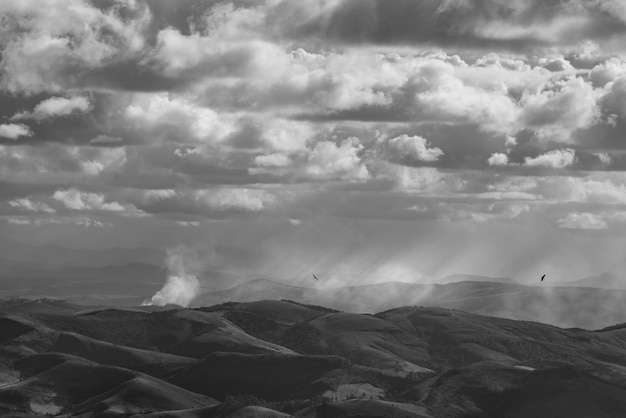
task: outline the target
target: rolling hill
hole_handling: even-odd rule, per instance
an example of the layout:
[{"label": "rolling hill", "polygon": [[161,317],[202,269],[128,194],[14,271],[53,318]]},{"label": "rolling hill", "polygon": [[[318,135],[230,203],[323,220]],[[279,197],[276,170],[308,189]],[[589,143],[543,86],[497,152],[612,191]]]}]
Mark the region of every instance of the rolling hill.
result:
[{"label": "rolling hill", "polygon": [[[545,324],[492,317],[445,308],[410,306],[369,314],[342,312],[326,307],[284,300],[260,300],[246,303],[226,303],[194,309],[143,310],[139,309],[85,309],[58,301],[27,310],[18,303],[4,306],[0,316],[0,414],[11,416],[56,415],[73,416],[232,417],[285,417],[370,416],[480,418],[551,417],[555,418],[620,417],[626,409],[626,326],[618,325],[595,331],[561,328]],[[468,286],[480,296],[480,287]]]},{"label": "rolling hill", "polygon": [[400,306],[418,305],[449,308],[487,315],[548,323],[556,326],[595,329],[626,321],[626,290],[616,290],[575,287],[529,286],[513,283],[463,281],[443,284],[417,284],[401,282],[387,282],[371,285],[333,288],[308,288],[292,286],[264,279],[260,279],[238,285],[226,290],[203,293],[192,306],[207,306],[227,301],[248,302],[260,299],[286,299],[308,304],[320,305],[344,311],[373,313]]}]

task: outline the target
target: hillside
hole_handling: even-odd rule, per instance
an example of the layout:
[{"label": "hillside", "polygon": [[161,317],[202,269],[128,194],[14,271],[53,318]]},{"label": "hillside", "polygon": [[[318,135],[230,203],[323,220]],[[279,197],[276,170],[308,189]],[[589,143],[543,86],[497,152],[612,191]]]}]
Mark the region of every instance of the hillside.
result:
[{"label": "hillside", "polygon": [[344,311],[373,313],[401,306],[417,305],[450,308],[479,314],[548,323],[556,326],[595,329],[626,321],[626,290],[616,290],[576,287],[529,286],[513,283],[474,281],[464,281],[442,284],[419,284],[399,282],[387,282],[371,285],[331,288],[303,288],[261,279],[241,284],[226,290],[203,293],[192,306],[207,306],[227,301],[246,302],[262,299],[286,299],[308,304],[320,305]]},{"label": "hillside", "polygon": [[565,329],[539,323],[499,318],[442,308],[410,306],[369,314],[341,312],[321,306],[307,305],[289,301],[262,300],[248,303],[228,303],[195,309],[142,310],[128,309],[80,310],[76,304],[60,310],[61,302],[39,305],[37,310],[27,310],[14,302],[15,313],[6,304],[0,319],[0,414],[14,416],[45,414],[69,416],[130,416],[137,414],[165,417],[265,417],[390,416],[471,418],[486,417],[619,417],[626,408],[626,334],[622,325],[599,330]]}]

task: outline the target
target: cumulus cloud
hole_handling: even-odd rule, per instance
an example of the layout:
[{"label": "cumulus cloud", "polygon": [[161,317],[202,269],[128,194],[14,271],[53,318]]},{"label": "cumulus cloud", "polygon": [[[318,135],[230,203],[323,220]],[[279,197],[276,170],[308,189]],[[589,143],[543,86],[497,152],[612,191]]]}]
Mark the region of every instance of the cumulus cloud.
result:
[{"label": "cumulus cloud", "polygon": [[44,144],[39,146],[19,147],[0,147],[0,173],[7,179],[26,175],[30,178],[45,177],[49,180],[55,178],[67,181],[72,175],[75,179],[82,179],[84,175],[96,178],[98,175],[113,174],[120,171],[127,162],[127,148],[103,148],[87,146],[67,146],[59,144]]},{"label": "cumulus cloud", "polygon": [[370,173],[363,159],[364,147],[356,137],[349,137],[337,144],[333,141],[323,140],[293,152],[274,153],[255,157],[254,162],[257,167],[250,168],[249,172],[254,175],[263,174],[269,174],[306,180],[338,180],[363,181],[370,178]]},{"label": "cumulus cloud", "polygon": [[27,125],[21,124],[14,124],[0,124],[0,138],[6,138],[16,140],[22,137],[29,137],[33,135],[32,131]]},{"label": "cumulus cloud", "polygon": [[14,93],[25,93],[54,92],[84,84],[86,75],[98,71],[100,67],[112,61],[138,52],[143,48],[145,41],[140,32],[149,19],[148,9],[140,2],[130,2],[100,9],[85,1],[75,1],[70,4],[61,4],[56,0],[37,1],[27,0],[22,2],[3,4],[0,13],[6,17],[4,32],[11,35],[3,37],[3,58],[0,69],[4,75],[0,84],[5,89]]},{"label": "cumulus cloud", "polygon": [[599,215],[586,212],[580,213],[570,213],[563,218],[557,220],[557,223],[560,228],[571,229],[603,230],[608,228],[607,222]]},{"label": "cumulus cloud", "polygon": [[211,109],[199,105],[184,98],[162,93],[152,93],[135,95],[132,101],[126,108],[124,114],[129,122],[135,124],[140,129],[155,135],[166,135],[173,139],[184,140],[190,138],[201,140],[219,142],[235,131],[234,121],[229,117],[217,113]]},{"label": "cumulus cloud", "polygon": [[256,212],[264,209],[268,206],[274,203],[276,199],[274,195],[263,190],[235,188],[225,188],[216,190],[204,190],[196,191],[194,195],[196,200],[208,206],[209,208],[220,211],[235,210]]},{"label": "cumulus cloud", "polygon": [[470,214],[472,220],[479,222],[485,222],[497,220],[512,220],[530,211],[530,206],[526,204],[511,204],[493,203],[488,206],[486,211],[476,211]]},{"label": "cumulus cloud", "polygon": [[39,121],[52,118],[68,116],[75,113],[86,113],[90,108],[90,102],[86,97],[80,96],[75,96],[70,98],[60,97],[51,97],[39,103],[32,112],[25,111],[16,114],[10,119],[15,120],[34,119]]},{"label": "cumulus cloud", "polygon": [[28,198],[20,198],[9,201],[9,205],[12,207],[22,209],[31,212],[38,212],[53,213],[56,211],[46,204],[41,202],[34,201]]},{"label": "cumulus cloud", "polygon": [[489,158],[487,161],[490,166],[504,166],[508,165],[509,161],[508,155],[507,155],[503,153],[493,153]]},{"label": "cumulus cloud", "polygon": [[80,211],[89,210],[112,211],[120,212],[127,210],[124,206],[117,202],[113,201],[107,202],[103,194],[83,192],[75,189],[69,189],[67,190],[58,190],[53,194],[52,198],[60,202],[67,208]]},{"label": "cumulus cloud", "polygon": [[589,36],[607,36],[599,28],[608,27],[609,34],[618,35],[620,29],[611,23],[616,19],[623,21],[623,11],[615,2],[593,1],[587,2],[569,1],[548,3],[537,0],[523,0],[512,3],[502,0],[442,1],[430,0],[415,2],[408,0],[373,0],[365,3],[350,1],[335,1],[329,2],[303,1],[296,5],[286,2],[278,2],[272,14],[272,24],[293,37],[321,37],[343,43],[360,43],[364,42],[380,44],[433,43],[443,46],[461,45],[479,48],[522,49],[547,45],[574,45]]},{"label": "cumulus cloud", "polygon": [[[626,68],[623,49],[625,16],[620,1],[469,0],[459,1],[368,0],[219,2],[175,2],[166,6],[143,0],[107,2],[44,0],[26,0],[0,5],[2,61],[0,65],[0,138],[0,182],[36,190],[6,195],[7,206],[16,220],[60,219],[64,212],[101,211],[102,223],[137,212],[180,226],[196,226],[200,218],[261,217],[269,211],[286,211],[280,219],[307,219],[318,200],[341,206],[342,216],[362,216],[364,204],[338,204],[338,189],[393,200],[389,205],[370,205],[368,216],[437,218],[465,222],[525,222],[547,214],[533,208],[547,203],[576,214],[584,204],[608,205],[625,204],[624,180],[619,174],[624,165],[622,138],[626,119]],[[447,210],[429,200],[446,199]],[[608,224],[619,221],[605,214],[600,218]],[[53,195],[53,199],[38,201],[41,194]]]},{"label": "cumulus cloud", "polygon": [[575,130],[591,127],[598,119],[600,109],[597,102],[599,96],[590,84],[578,76],[564,81],[560,81],[536,94],[525,96],[524,101],[524,121],[542,139],[557,139],[567,142]]},{"label": "cumulus cloud", "polygon": [[556,169],[564,169],[574,164],[576,158],[575,154],[575,150],[568,148],[561,150],[556,150],[550,151],[533,158],[531,157],[526,157],[523,164],[530,167],[544,167]]},{"label": "cumulus cloud", "polygon": [[404,160],[411,162],[435,162],[443,155],[443,151],[439,148],[435,147],[430,147],[426,139],[419,136],[409,136],[405,134],[388,140],[387,143],[387,148],[390,152],[393,158]]},{"label": "cumulus cloud", "polygon": [[359,152],[364,149],[357,138],[350,138],[345,140],[339,145],[329,141],[319,141],[310,152],[307,158],[307,165],[304,172],[314,178],[320,178],[324,179],[333,178],[352,180],[363,179],[367,178],[369,174],[368,170],[361,160]]}]

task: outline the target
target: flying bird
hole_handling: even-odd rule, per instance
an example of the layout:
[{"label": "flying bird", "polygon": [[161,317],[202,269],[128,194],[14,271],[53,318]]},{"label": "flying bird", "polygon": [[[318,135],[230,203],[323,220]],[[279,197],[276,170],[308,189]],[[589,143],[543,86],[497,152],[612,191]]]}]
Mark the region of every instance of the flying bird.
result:
[{"label": "flying bird", "polygon": [[542,283],[543,282],[545,277],[545,273],[541,278]]},{"label": "flying bird", "polygon": [[313,274],[313,278],[318,281],[320,280],[314,275],[316,274]]}]

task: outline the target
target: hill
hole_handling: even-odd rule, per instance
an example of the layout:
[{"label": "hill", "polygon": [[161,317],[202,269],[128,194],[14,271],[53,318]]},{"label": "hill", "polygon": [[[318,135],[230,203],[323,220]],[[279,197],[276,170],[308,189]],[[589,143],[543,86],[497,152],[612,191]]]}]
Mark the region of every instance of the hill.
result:
[{"label": "hill", "polygon": [[606,289],[626,289],[626,280],[623,279],[615,275],[609,273],[605,273],[597,276],[589,277],[567,283],[572,286],[589,287],[601,288]]},{"label": "hill", "polygon": [[228,301],[247,302],[262,299],[286,299],[306,304],[319,305],[345,311],[373,313],[400,306],[418,305],[449,308],[487,315],[548,323],[556,326],[595,329],[626,321],[626,290],[616,290],[575,287],[529,286],[513,283],[463,281],[444,284],[419,284],[399,282],[387,282],[371,285],[331,288],[307,288],[291,286],[268,280],[254,280],[225,290],[203,293],[192,306],[208,306]]},{"label": "hill", "polygon": [[[145,311],[138,309],[107,309],[67,311],[54,304],[40,304],[36,310],[25,310],[19,302],[0,313],[0,415],[126,416],[199,417],[294,416],[298,417],[391,416],[471,418],[566,417],[620,417],[626,409],[626,332],[623,325],[594,331],[486,316],[453,309],[419,306],[398,307],[373,314],[341,312],[321,306],[288,301],[262,300],[246,303],[227,303],[195,309],[176,309]],[[477,297],[499,283],[463,283]]]}]

